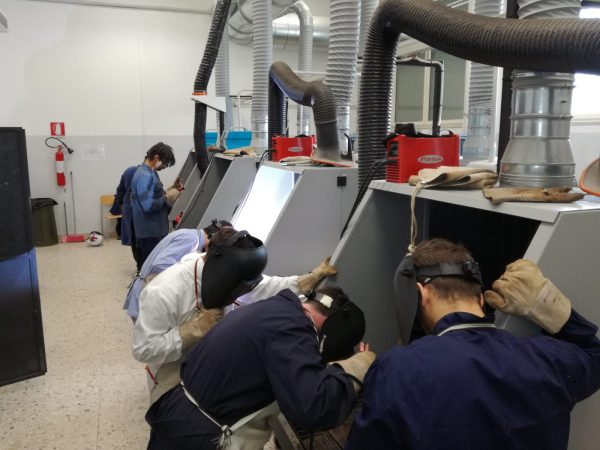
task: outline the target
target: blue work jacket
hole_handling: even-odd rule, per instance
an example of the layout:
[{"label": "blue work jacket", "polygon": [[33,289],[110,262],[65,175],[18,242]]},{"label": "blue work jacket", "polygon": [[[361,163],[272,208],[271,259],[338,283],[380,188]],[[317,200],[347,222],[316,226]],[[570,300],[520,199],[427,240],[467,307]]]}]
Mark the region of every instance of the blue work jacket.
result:
[{"label": "blue work jacket", "polygon": [[596,327],[572,311],[570,319],[558,333],[552,336],[516,337],[504,330],[493,328],[478,328],[450,331],[441,336],[435,336],[449,327],[460,324],[488,324],[493,322],[491,317],[482,318],[466,313],[452,313],[442,318],[435,328],[434,335],[421,338],[406,346],[395,348],[381,355],[367,373],[364,386],[363,408],[355,420],[346,446],[346,450],[385,449],[504,450],[508,449],[541,450],[567,449],[571,411],[575,403],[591,395],[600,387],[600,342],[596,336]]},{"label": "blue work jacket", "polygon": [[[323,365],[319,351],[317,334],[313,324],[306,315],[299,299],[287,288],[274,297],[234,310],[223,318],[189,353],[181,368],[181,377],[186,387],[200,406],[222,424],[232,425],[241,418],[266,406],[276,400],[282,412],[290,422],[307,429],[327,429],[340,425],[348,415],[356,401],[356,396],[351,382],[339,367]],[[153,429],[148,449],[213,449],[220,434],[219,428],[207,419],[185,396],[180,385],[162,396],[148,411],[146,419]]]},{"label": "blue work jacket", "polygon": [[116,215],[122,214],[121,225],[121,244],[131,246],[132,244],[132,219],[131,192],[132,179],[138,167],[139,166],[130,166],[125,170],[120,179],[119,185],[116,190],[114,202],[110,210],[110,213]]},{"label": "blue work jacket", "polygon": [[132,180],[131,191],[133,224],[134,228],[135,238],[144,238],[157,237],[161,238],[167,235],[169,230],[168,223],[168,214],[170,209],[167,202],[163,186],[156,171],[150,168],[145,164],[141,164],[137,169]]}]

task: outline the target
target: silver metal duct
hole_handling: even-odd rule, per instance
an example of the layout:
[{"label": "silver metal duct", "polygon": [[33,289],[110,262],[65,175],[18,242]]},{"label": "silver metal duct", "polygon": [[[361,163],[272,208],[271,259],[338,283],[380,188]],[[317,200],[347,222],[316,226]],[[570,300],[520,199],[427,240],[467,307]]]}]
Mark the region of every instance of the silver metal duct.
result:
[{"label": "silver metal duct", "polygon": [[331,26],[326,79],[325,83],[331,87],[337,104],[338,114],[338,128],[340,139],[341,150],[345,152],[347,139],[344,135],[350,133],[350,107],[358,54],[358,44],[359,36],[357,32],[360,27],[360,18],[361,4],[360,0],[331,0],[330,7],[330,14]]},{"label": "silver metal duct", "polygon": [[[502,159],[499,178],[502,185],[540,187],[563,186],[575,186],[575,163],[570,143],[571,102],[574,85],[574,74],[554,73],[514,70],[513,75],[513,87],[511,129],[511,137]],[[519,0],[519,19],[558,18],[578,18],[580,8],[580,0]]]},{"label": "silver metal duct", "polygon": [[[312,14],[308,6],[304,1],[300,0],[288,8],[282,11],[284,15],[290,12],[294,13],[298,18],[300,25],[300,41],[298,61],[298,71],[307,72],[312,69],[313,35],[314,26]],[[310,135],[310,116],[312,109],[299,104],[297,112],[297,120],[296,129],[298,134]]]},{"label": "silver metal duct", "polygon": [[[461,165],[467,165],[474,160],[494,160],[496,153],[495,136],[498,99],[497,94],[501,68],[472,62],[470,66],[469,79],[467,126],[466,138],[463,147]],[[504,0],[474,0],[472,13],[492,17],[504,17]]]},{"label": "silver metal duct", "polygon": [[225,97],[226,101],[226,108],[224,129],[229,130],[233,124],[233,103],[230,94],[229,61],[229,44],[228,33],[223,33],[215,65],[215,95]]},{"label": "silver metal duct", "polygon": [[359,44],[359,55],[363,56],[368,31],[372,16],[380,0],[362,0],[361,5],[360,31]]},{"label": "silver metal duct", "polygon": [[252,0],[252,16],[254,41],[253,56],[253,94],[251,112],[252,134],[253,132],[252,145],[259,154],[268,148],[268,97],[269,71],[272,61],[273,36],[272,35],[272,10],[270,1],[262,0]]},{"label": "silver metal duct", "polygon": [[[286,10],[294,4],[298,0],[276,0],[272,2],[273,30],[273,37],[274,47],[280,49],[285,49],[293,43],[297,43],[300,38],[300,32],[301,24],[297,13],[289,14]],[[231,41],[241,45],[249,45],[253,43],[253,25],[251,9],[251,0],[238,0],[232,7],[232,13],[229,20],[228,27],[229,34]],[[327,46],[329,37],[329,17],[313,17],[313,45],[320,46]]]},{"label": "silver metal duct", "polygon": [[[276,18],[273,22],[273,43],[275,49],[283,50],[298,44],[300,37],[300,23],[297,14],[289,14]],[[229,34],[231,41],[244,46],[252,44],[253,38],[250,24],[240,22],[244,20],[240,14],[232,17],[234,22],[229,25]],[[330,22],[328,17],[313,16],[313,46],[320,47],[327,47],[329,39],[329,28]],[[248,26],[251,29],[247,30]]]}]

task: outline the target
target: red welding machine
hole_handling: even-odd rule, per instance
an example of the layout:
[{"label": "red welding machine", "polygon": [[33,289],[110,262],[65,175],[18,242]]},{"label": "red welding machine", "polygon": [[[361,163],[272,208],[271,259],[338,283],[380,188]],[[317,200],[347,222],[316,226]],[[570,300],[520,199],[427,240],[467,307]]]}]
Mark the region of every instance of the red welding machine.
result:
[{"label": "red welding machine", "polygon": [[277,162],[286,157],[301,156],[305,156],[310,157],[312,153],[313,147],[315,140],[315,136],[302,136],[290,138],[291,137],[274,136],[272,139],[272,145],[273,151],[271,160]]},{"label": "red welding machine", "polygon": [[452,134],[443,136],[427,136],[411,137],[401,134],[389,138],[386,142],[387,167],[386,174],[386,182],[406,183],[411,175],[416,175],[422,168],[436,168],[440,166],[459,166],[459,157],[460,135]]}]

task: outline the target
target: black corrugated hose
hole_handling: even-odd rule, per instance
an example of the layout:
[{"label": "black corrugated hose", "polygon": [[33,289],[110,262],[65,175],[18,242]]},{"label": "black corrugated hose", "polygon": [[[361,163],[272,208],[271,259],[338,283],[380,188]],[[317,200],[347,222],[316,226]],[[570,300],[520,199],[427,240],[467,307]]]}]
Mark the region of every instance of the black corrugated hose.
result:
[{"label": "black corrugated hose", "polygon": [[[579,72],[600,74],[600,19],[545,19],[525,20],[484,17],[450,8],[430,0],[383,0],[378,6],[372,18],[365,49],[360,88],[360,101],[358,113],[359,183],[375,161],[385,157],[385,149],[381,142],[390,130],[392,103],[391,95],[396,49],[400,35],[404,33],[432,47],[461,58],[488,65],[549,72]],[[386,175],[382,165],[375,177],[381,179]]]},{"label": "black corrugated hose", "polygon": [[329,154],[333,159],[337,159],[339,152],[339,141],[337,129],[337,112],[335,99],[330,87],[322,82],[317,81],[307,82],[299,78],[288,65],[282,62],[276,62],[271,65],[269,73],[269,139],[278,134],[282,136],[285,131],[284,112],[284,93],[292,100],[299,104],[312,107],[313,111],[317,141],[321,154]]},{"label": "black corrugated hose", "polygon": [[[209,80],[216,61],[223,32],[228,18],[231,0],[219,0],[216,4],[206,45],[202,60],[199,67],[194,84],[194,93],[206,92]],[[194,145],[197,161],[197,165],[202,176],[205,172],[209,163],[205,140],[207,106],[201,103],[195,103],[195,110],[194,128],[193,132]]]}]

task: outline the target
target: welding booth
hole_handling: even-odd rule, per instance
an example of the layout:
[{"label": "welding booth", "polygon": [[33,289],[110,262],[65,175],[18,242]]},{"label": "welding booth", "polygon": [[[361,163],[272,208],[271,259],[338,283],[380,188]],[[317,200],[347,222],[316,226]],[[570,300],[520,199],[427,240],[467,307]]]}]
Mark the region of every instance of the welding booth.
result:
[{"label": "welding booth", "polygon": [[200,228],[209,224],[211,220],[216,218],[229,221],[240,204],[249,188],[256,173],[258,160],[253,157],[235,157],[216,154],[202,177],[195,164],[184,182],[185,189],[174,205],[168,219],[173,222],[179,215],[179,221],[175,228]]},{"label": "welding booth", "polygon": [[[415,207],[419,241],[440,236],[464,244],[480,264],[485,288],[489,287],[504,272],[506,265],[519,258],[527,258],[537,263],[545,274],[572,300],[575,309],[597,325],[600,321],[597,294],[600,290],[600,239],[597,234],[600,221],[600,198],[591,196],[572,204],[508,203],[493,205],[478,191],[450,191],[425,189],[418,194]],[[393,285],[394,274],[409,245],[410,239],[412,185],[373,181],[350,222],[349,227],[335,250],[332,261],[340,270],[336,281],[364,311],[368,325],[364,339],[377,354],[397,345],[398,333]],[[591,441],[597,443],[595,423],[600,404],[600,393],[575,406],[571,423],[570,448],[590,448]],[[538,328],[520,317],[496,314],[496,325],[518,335],[540,334]]]},{"label": "welding booth", "polygon": [[356,168],[281,165],[273,162],[265,162],[261,166],[251,187],[242,205],[236,213],[232,221],[236,229],[245,229],[265,243],[268,253],[268,263],[264,273],[275,275],[288,275],[304,273],[332,253],[338,241],[344,223],[347,218],[358,190]]}]

